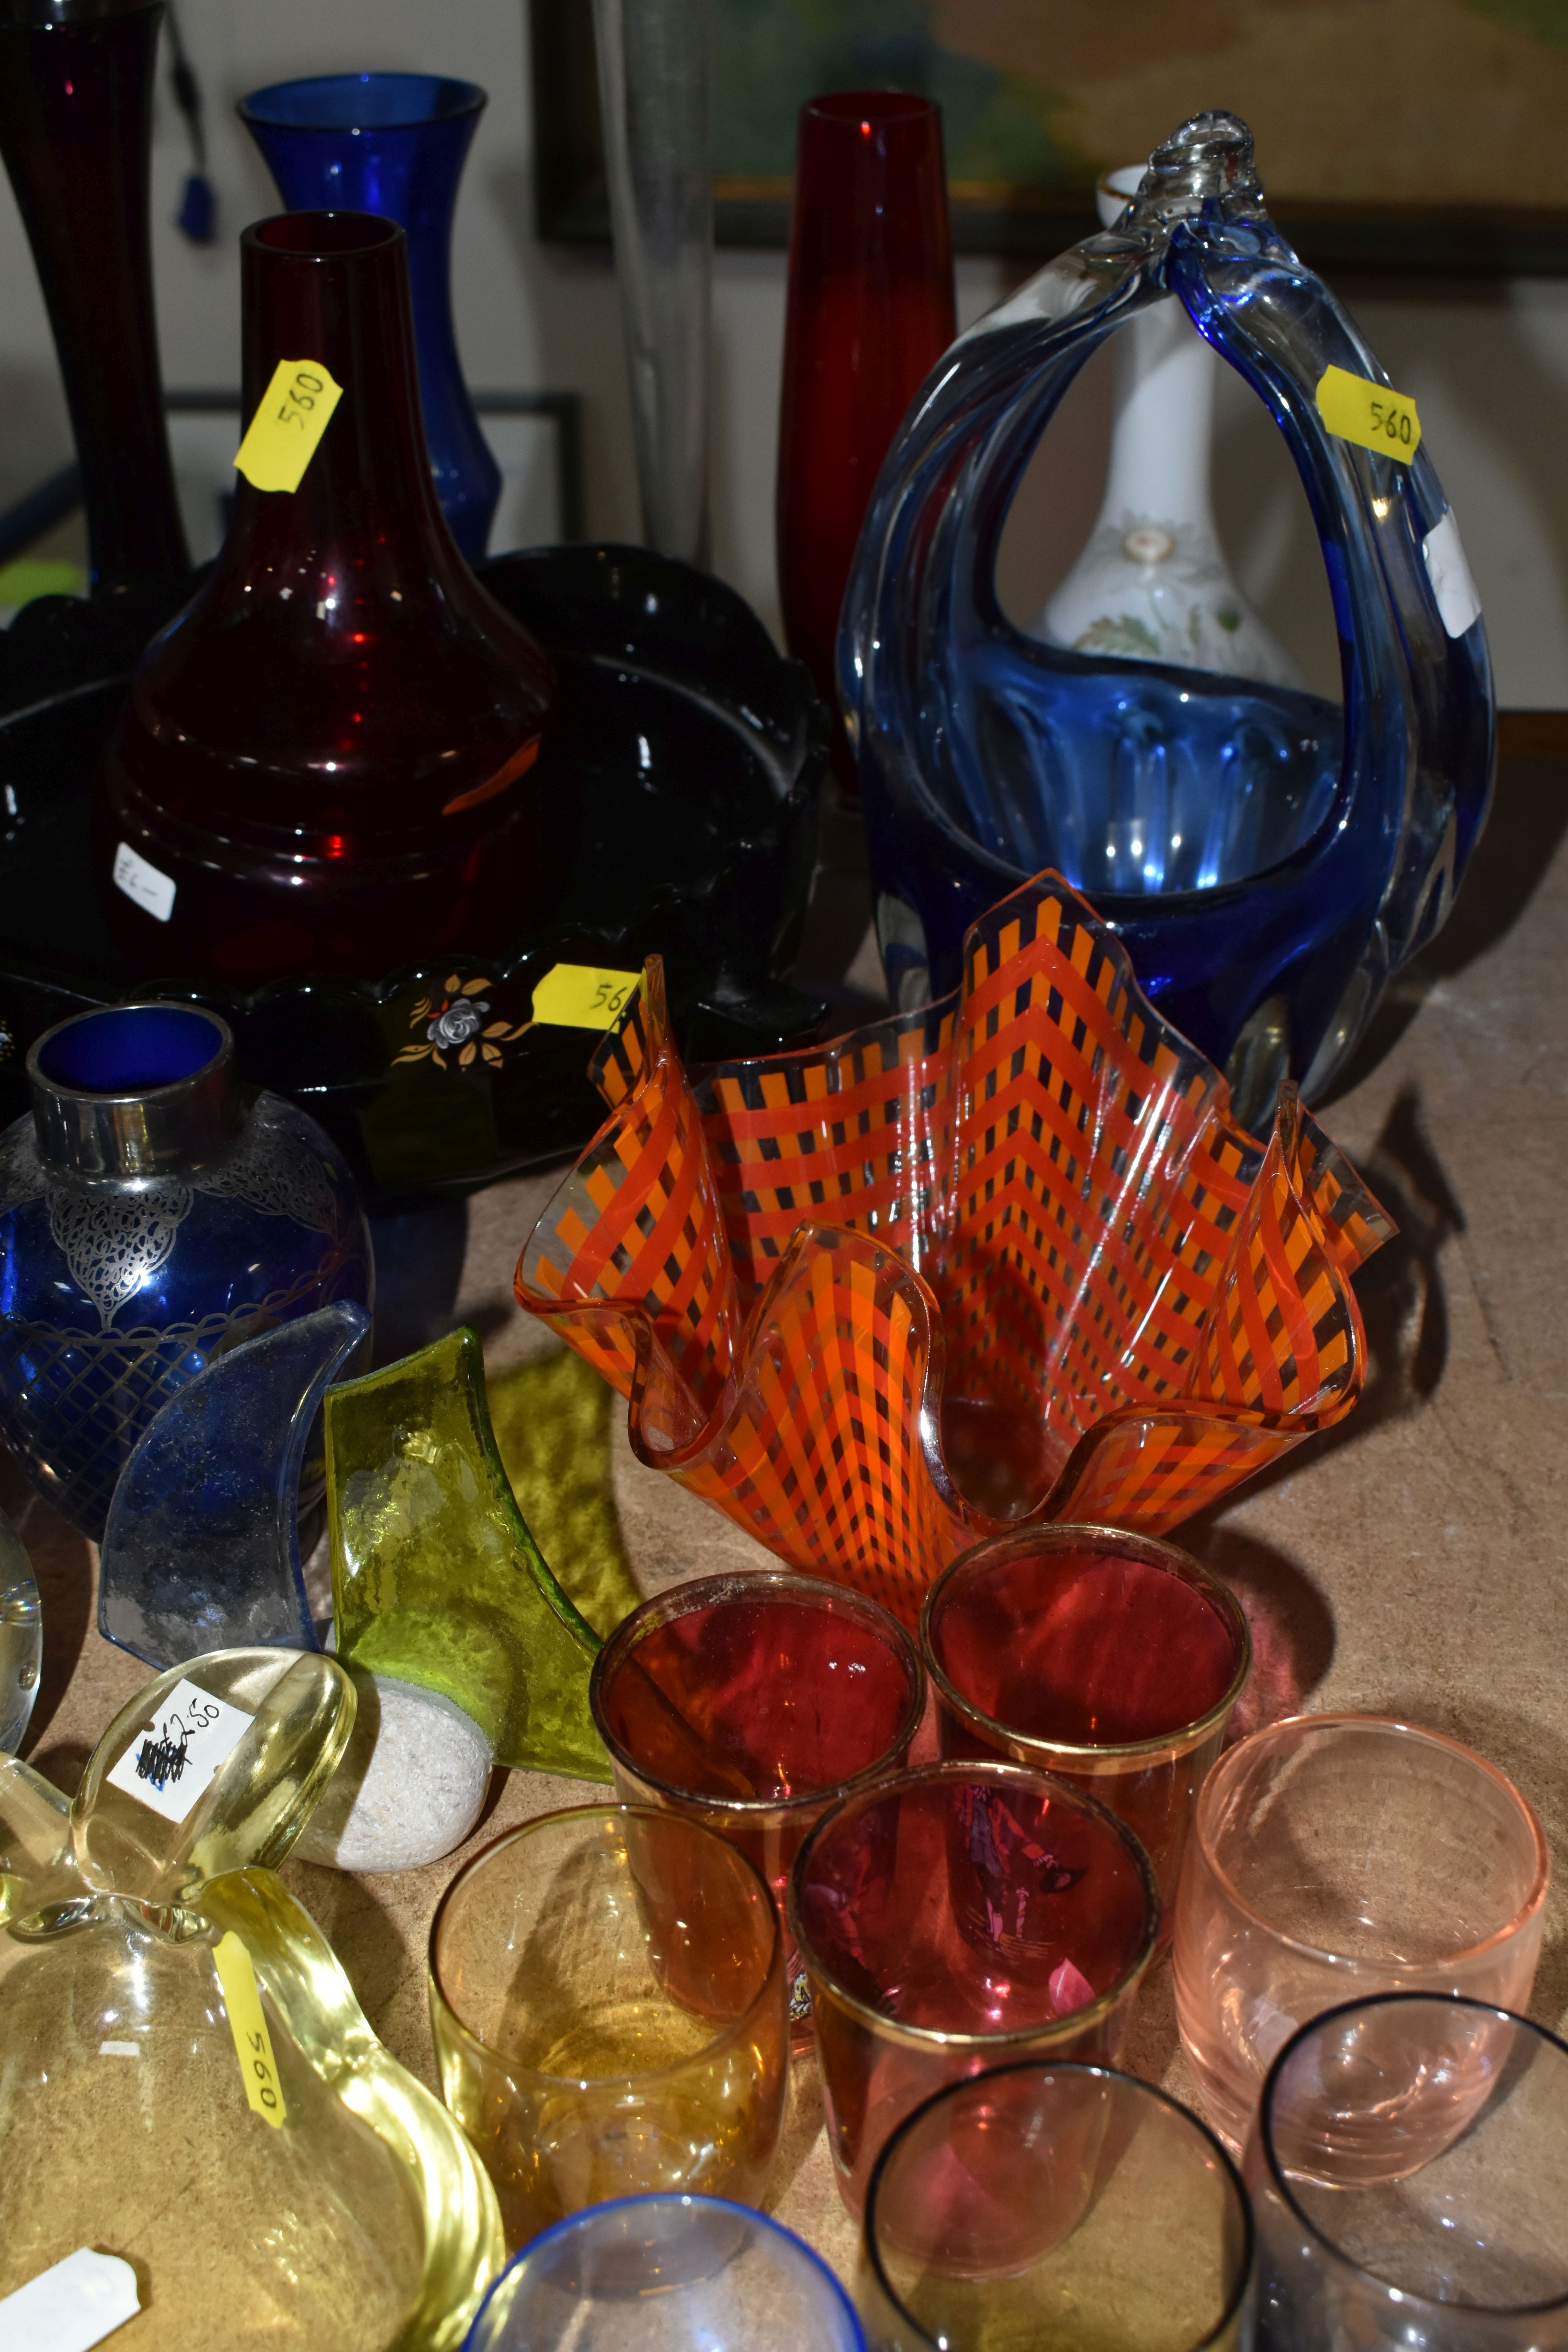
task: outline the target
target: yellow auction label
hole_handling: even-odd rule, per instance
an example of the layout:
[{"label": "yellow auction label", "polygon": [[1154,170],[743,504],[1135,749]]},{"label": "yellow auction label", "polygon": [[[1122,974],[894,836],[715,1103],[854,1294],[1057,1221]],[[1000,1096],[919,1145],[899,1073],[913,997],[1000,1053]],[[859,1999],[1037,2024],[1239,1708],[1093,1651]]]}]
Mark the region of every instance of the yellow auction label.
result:
[{"label": "yellow auction label", "polygon": [[236,459],[237,467],[255,487],[264,491],[296,491],[343,391],[321,362],[280,360],[245,435]]},{"label": "yellow auction label", "polygon": [[595,1030],[608,1030],[618,1019],[640,983],[641,974],[564,963],[556,965],[538,982],[532,996],[532,1018],[535,1024],[575,1026]]},{"label": "yellow auction label", "polygon": [[1331,434],[1408,464],[1420,444],[1421,429],[1415,400],[1336,366],[1329,366],[1318,383],[1315,398],[1319,412]]},{"label": "yellow auction label", "polygon": [[225,1933],[215,1948],[215,1959],[249,2106],[274,2128],[285,2121],[286,2108],[250,1955],[242,1939],[231,1930]]}]

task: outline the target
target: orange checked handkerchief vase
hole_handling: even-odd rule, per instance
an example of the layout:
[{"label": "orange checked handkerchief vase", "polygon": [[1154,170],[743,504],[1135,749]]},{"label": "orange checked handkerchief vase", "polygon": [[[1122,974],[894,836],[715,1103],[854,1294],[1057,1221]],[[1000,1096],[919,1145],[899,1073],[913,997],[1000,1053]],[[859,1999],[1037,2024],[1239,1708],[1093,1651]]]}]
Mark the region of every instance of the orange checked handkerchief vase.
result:
[{"label": "orange checked handkerchief vase", "polygon": [[659,963],[593,1066],[612,1112],[526,1243],[516,1293],[628,1397],[634,1450],[730,1515],[790,1563],[859,1589],[912,1624],[930,1582],[958,1551],[1004,1525],[1073,1518],[1163,1533],[1352,1408],[1362,1385],[1365,1341],[1349,1276],[1394,1228],[1287,1087],[1266,1149],[1231,1123],[1226,1082],[1139,994],[1125,951],[1081,898],[1049,873],[1003,901],[968,933],[962,990],[919,1012],[895,1014],[827,1045],[686,1072],[668,1030]]}]

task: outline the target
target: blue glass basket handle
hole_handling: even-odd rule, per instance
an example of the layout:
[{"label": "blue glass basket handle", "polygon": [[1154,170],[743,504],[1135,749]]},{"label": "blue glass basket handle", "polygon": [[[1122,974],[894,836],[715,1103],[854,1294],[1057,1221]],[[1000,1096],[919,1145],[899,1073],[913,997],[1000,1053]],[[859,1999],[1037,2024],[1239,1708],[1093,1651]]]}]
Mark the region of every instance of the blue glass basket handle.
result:
[{"label": "blue glass basket handle", "polygon": [[[1289,1003],[1289,1067],[1310,1094],[1321,1090],[1361,1033],[1389,975],[1442,923],[1490,803],[1496,737],[1488,650],[1481,620],[1448,634],[1423,551],[1447,505],[1426,449],[1402,463],[1331,434],[1314,397],[1328,365],[1386,384],[1387,378],[1332,293],[1301,264],[1264,213],[1246,126],[1228,115],[1198,116],[1158,152],[1120,223],[1058,257],[952,346],[917,396],[879,477],[847,592],[838,650],[840,695],[860,765],[885,960],[897,995],[901,930],[915,939],[913,987],[939,991],[956,979],[964,929],[1021,877],[1058,864],[1126,941],[1143,985],[1163,1011],[1223,1065],[1264,998]],[[1135,311],[1171,295],[1267,403],[1300,470],[1321,541],[1341,643],[1344,715],[1315,698],[1321,791],[1302,799],[1311,822],[1284,856],[1214,887],[1109,893],[1071,864],[1076,818],[1069,804],[1041,811],[1038,760],[1014,748],[1031,730],[1070,764],[1068,703],[1100,738],[1132,688],[1198,715],[1235,709],[1241,681],[1150,662],[1107,662],[1026,639],[1002,614],[994,587],[997,549],[1016,486],[1065,391],[1089,354]]]}]

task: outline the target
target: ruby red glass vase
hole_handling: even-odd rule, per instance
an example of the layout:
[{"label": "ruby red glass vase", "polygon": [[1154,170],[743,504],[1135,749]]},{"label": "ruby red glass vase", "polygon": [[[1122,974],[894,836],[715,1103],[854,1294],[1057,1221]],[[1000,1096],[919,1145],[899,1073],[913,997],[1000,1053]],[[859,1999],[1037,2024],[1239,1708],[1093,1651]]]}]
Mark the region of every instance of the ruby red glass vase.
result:
[{"label": "ruby red glass vase", "polygon": [[253,225],[242,236],[245,416],[254,418],[281,360],[329,374],[342,394],[294,490],[260,489],[238,474],[231,530],[206,584],[143,656],[100,777],[95,855],[112,932],[134,968],[249,984],[314,970],[374,974],[453,946],[484,952],[533,917],[547,888],[541,802],[531,775],[552,693],[548,664],[533,638],[484,591],[459,554],[432,485],[420,410],[403,229],[370,214],[298,212]]},{"label": "ruby red glass vase", "polygon": [[[776,546],[781,596],[788,648],[809,667],[826,703],[836,711],[834,655],[840,605],[860,527],[884,457],[911,399],[957,331],[940,108],[923,98],[890,91],[851,92],[815,98],[801,110],[789,267],[777,485]],[[854,769],[841,720],[835,715],[834,766],[840,782],[852,786]]]},{"label": "ruby red glass vase", "polygon": [[81,473],[91,568],[98,580],[138,570],[184,572],[188,565],[165,427],[155,320],[149,216],[153,96],[163,0],[0,0],[0,146],[29,242],[54,336]]}]

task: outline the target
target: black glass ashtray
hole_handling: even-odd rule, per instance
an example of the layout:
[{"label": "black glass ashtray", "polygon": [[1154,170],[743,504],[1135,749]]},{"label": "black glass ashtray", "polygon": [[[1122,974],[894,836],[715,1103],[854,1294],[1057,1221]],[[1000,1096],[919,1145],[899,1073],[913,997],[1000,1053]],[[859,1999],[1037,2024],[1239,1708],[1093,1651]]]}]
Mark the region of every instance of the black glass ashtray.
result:
[{"label": "black glass ashtray", "polygon": [[28,1107],[22,1063],[33,1039],[69,1012],[142,994],[211,1004],[231,1023],[243,1075],[301,1104],[339,1141],[374,1206],[445,1187],[470,1187],[580,1149],[605,1114],[585,1068],[598,1039],[587,1028],[531,1024],[534,988],[557,963],[636,972],[650,952],[662,954],[677,1033],[689,1060],[761,1053],[812,1040],[826,1008],[784,981],[799,948],[813,871],[829,723],[803,667],[780,656],[751,607],[716,578],[637,547],[579,544],[502,556],[479,567],[489,592],[527,624],[552,656],[559,694],[537,768],[542,791],[561,813],[552,919],[489,955],[450,954],[369,981],[332,976],[284,981],[247,995],[184,981],[133,982],[108,940],[89,864],[89,812],[95,769],[142,647],[189,596],[189,582],[122,583],[86,604],[51,597],[25,607],[0,641],[0,1118],[8,1122]]}]

